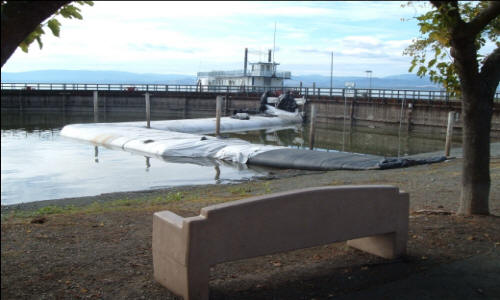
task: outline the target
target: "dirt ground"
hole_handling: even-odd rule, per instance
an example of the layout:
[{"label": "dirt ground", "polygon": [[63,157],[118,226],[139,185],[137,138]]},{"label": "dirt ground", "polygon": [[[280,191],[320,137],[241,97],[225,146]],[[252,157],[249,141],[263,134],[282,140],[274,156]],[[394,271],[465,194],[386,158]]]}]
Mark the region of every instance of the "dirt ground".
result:
[{"label": "dirt ground", "polygon": [[347,247],[345,242],[216,265],[211,271],[210,294],[211,299],[326,299],[401,279],[439,265],[481,254],[500,250],[500,158],[491,158],[491,187],[490,204],[492,216],[461,217],[452,213],[457,209],[460,189],[461,158],[442,163],[381,171],[352,171],[310,172],[300,175],[291,171],[277,171],[278,179],[258,180],[238,184],[179,188],[168,190],[109,194],[93,197],[70,199],[70,203],[81,207],[61,213],[54,208],[39,209],[41,205],[64,203],[59,201],[7,208],[2,207],[1,240],[1,299],[35,298],[40,299],[85,298],[94,299],[178,299],[153,279],[151,247],[152,212],[167,209],[184,216],[198,215],[200,208],[215,203],[303,187],[351,184],[392,184],[410,193],[410,228],[407,257],[396,260],[386,260]]}]

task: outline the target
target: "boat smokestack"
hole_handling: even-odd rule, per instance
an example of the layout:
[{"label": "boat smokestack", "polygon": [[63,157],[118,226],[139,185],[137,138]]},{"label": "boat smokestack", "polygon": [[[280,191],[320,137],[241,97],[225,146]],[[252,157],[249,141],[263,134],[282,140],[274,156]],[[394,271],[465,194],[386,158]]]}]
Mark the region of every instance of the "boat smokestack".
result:
[{"label": "boat smokestack", "polygon": [[271,60],[272,58],[272,51],[270,48],[268,51],[268,61],[269,63],[273,61]]},{"label": "boat smokestack", "polygon": [[248,48],[245,48],[244,61],[244,76],[248,75],[247,74],[247,69],[248,53]]}]

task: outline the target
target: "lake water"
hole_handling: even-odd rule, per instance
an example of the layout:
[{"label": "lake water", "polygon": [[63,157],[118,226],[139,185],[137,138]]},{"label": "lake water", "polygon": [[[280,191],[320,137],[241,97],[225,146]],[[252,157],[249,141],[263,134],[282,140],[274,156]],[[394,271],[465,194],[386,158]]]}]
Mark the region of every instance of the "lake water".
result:
[{"label": "lake water", "polygon": [[[164,188],[184,185],[221,184],[248,180],[269,175],[271,169],[206,159],[175,160],[153,157],[147,157],[122,151],[113,150],[59,136],[60,129],[67,124],[93,122],[93,113],[67,113],[63,115],[56,113],[10,113],[2,112],[1,125],[1,204],[4,205],[52,199],[97,195],[103,193]],[[389,131],[365,127],[354,127],[348,132],[342,124],[331,124],[324,128],[317,128],[315,151],[341,150],[389,156],[412,154],[440,150],[444,149],[444,137],[398,135],[398,127]],[[231,134],[227,136],[240,138],[254,143],[280,145],[305,149],[308,145],[308,127],[273,131],[263,130]],[[103,122],[136,121],[143,120],[143,114],[109,114],[99,120]]]}]

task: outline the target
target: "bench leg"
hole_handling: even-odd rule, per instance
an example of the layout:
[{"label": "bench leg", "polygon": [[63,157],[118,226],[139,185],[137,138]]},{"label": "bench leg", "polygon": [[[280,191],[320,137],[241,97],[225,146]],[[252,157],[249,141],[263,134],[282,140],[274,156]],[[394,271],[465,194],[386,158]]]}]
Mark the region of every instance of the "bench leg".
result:
[{"label": "bench leg", "polygon": [[349,240],[347,243],[349,246],[375,255],[390,259],[398,257],[402,255],[406,254],[407,233],[389,233],[380,235]]},{"label": "bench leg", "polygon": [[154,257],[154,278],[160,283],[175,294],[182,296],[186,300],[192,299],[193,300],[207,300],[209,297],[209,266],[204,267],[200,264],[190,267],[183,265],[168,257],[164,256],[162,257]]}]

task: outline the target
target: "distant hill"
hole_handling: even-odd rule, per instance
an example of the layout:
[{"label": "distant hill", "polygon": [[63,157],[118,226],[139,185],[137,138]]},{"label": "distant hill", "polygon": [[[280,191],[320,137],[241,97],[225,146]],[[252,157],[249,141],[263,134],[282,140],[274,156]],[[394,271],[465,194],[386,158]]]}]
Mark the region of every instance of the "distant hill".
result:
[{"label": "distant hill", "polygon": [[[371,82],[371,88],[396,89],[406,89],[429,90],[438,90],[442,89],[440,86],[433,83],[427,78],[421,78],[413,74],[404,74],[400,75],[395,75],[384,77],[372,77]],[[286,85],[291,86],[298,86],[302,80],[303,86],[311,87],[314,81],[316,83],[316,87],[330,87],[330,76],[314,75],[306,75],[304,76],[292,76],[292,80],[287,81]],[[354,82],[357,88],[370,88],[370,79],[366,77],[349,77],[341,76],[343,77],[333,76],[333,88],[343,88],[346,82]]]},{"label": "distant hill", "polygon": [[172,74],[158,74],[146,73],[144,74],[118,71],[99,71],[77,70],[42,70],[38,71],[18,72],[2,72],[1,82],[10,83],[72,83],[127,84],[196,84],[196,76]]},{"label": "distant hill", "polygon": [[[2,72],[1,77],[1,82],[10,83],[69,83],[130,84],[196,84],[196,76],[192,75],[166,74],[156,74],[148,73],[144,74],[118,71],[100,71],[78,70],[39,70],[41,71],[18,72]],[[403,89],[438,90],[442,88],[432,83],[426,78],[420,78],[413,74],[403,74],[384,77],[380,78],[376,77],[372,78],[372,88]],[[299,75],[285,81],[285,86],[299,86],[301,81],[304,87],[311,87],[315,81],[317,87],[330,87],[330,77],[319,75]],[[332,85],[336,88],[343,88],[346,81],[355,82],[357,88],[368,88],[370,84],[369,78],[365,77],[358,77],[334,76]]]}]

